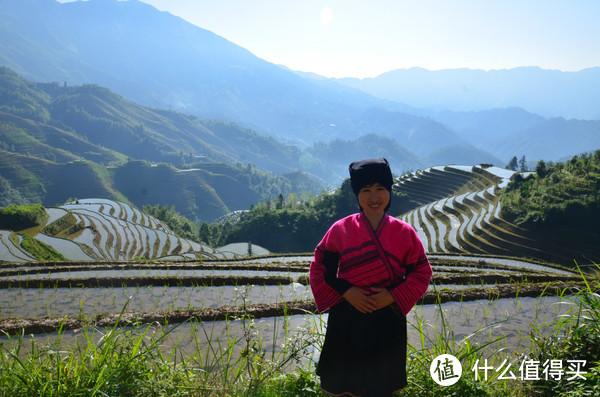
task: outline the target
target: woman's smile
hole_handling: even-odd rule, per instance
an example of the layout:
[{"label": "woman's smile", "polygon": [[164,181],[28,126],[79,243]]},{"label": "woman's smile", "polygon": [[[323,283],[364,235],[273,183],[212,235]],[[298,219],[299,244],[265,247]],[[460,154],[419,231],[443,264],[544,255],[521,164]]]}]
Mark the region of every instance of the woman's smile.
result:
[{"label": "woman's smile", "polygon": [[390,200],[390,194],[388,190],[380,184],[376,182],[374,184],[365,186],[359,191],[358,196],[359,204],[367,218],[377,218],[378,222],[383,215],[386,207]]}]

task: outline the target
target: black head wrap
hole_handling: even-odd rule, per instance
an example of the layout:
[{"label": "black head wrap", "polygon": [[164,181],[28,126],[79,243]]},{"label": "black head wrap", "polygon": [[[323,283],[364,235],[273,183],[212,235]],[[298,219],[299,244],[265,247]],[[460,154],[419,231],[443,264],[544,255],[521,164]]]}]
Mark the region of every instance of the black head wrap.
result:
[{"label": "black head wrap", "polygon": [[[393,183],[393,179],[390,167],[388,161],[384,158],[379,158],[377,159],[366,159],[354,162],[350,164],[349,169],[352,189],[356,196],[364,186],[371,185],[377,182],[390,192],[390,201],[391,199],[391,192]],[[386,212],[389,208],[389,203],[385,210]]]}]

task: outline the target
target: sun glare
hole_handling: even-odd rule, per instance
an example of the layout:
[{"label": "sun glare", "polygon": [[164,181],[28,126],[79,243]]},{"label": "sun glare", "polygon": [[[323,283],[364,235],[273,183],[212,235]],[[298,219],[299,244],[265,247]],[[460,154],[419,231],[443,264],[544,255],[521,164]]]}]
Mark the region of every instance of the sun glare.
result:
[{"label": "sun glare", "polygon": [[329,24],[331,22],[333,15],[332,9],[327,7],[328,8],[324,8],[321,13],[321,23],[325,25]]}]

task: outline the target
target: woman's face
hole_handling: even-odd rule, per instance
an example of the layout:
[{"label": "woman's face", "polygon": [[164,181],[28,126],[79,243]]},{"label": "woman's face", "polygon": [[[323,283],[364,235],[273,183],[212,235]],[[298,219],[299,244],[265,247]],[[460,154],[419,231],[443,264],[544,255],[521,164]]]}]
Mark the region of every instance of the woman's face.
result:
[{"label": "woman's face", "polygon": [[358,201],[360,206],[367,217],[374,216],[383,216],[385,209],[390,201],[390,192],[377,182],[376,183],[363,187],[358,194]]}]

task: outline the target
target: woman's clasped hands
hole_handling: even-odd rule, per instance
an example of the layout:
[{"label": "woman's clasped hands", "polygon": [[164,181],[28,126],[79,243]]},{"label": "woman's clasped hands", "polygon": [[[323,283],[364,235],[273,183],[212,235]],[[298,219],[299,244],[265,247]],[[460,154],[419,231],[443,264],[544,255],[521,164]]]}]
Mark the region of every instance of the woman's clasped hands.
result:
[{"label": "woman's clasped hands", "polygon": [[341,296],[361,313],[371,313],[376,310],[381,309],[393,303],[394,299],[390,292],[385,288],[371,287],[370,290],[375,293],[370,294],[369,290],[355,286],[352,286]]}]

